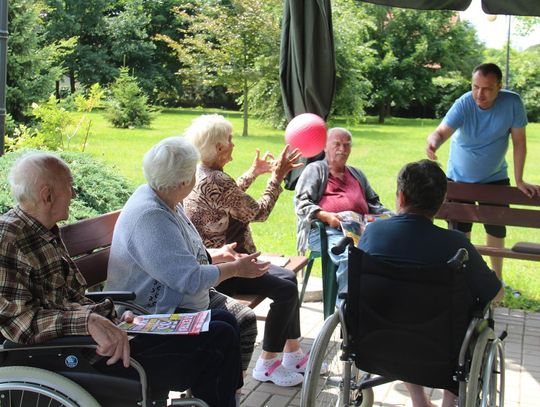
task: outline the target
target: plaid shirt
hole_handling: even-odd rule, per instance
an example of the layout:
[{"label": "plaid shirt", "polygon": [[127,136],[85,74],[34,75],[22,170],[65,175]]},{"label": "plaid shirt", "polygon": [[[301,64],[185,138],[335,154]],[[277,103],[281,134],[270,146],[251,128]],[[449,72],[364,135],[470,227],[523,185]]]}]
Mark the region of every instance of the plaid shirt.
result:
[{"label": "plaid shirt", "polygon": [[84,296],[86,281],[69,256],[67,250],[60,238],[57,225],[50,230],[23,212],[18,206],[0,217],[0,334],[12,341],[25,344],[37,343],[63,336],[76,335],[88,335],[87,322],[90,313],[95,312],[106,317],[112,317],[114,313],[113,304],[109,299],[96,305]]}]

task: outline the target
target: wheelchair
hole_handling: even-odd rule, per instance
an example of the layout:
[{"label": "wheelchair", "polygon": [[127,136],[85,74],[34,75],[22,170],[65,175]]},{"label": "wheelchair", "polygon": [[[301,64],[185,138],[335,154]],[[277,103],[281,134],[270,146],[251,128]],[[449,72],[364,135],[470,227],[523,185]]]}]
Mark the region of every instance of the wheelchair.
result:
[{"label": "wheelchair", "polygon": [[[327,318],[312,347],[311,356],[306,369],[301,396],[301,407],[324,406],[354,406],[371,407],[374,402],[373,387],[398,380],[430,387],[450,390],[457,395],[459,407],[499,407],[504,405],[504,388],[505,374],[503,341],[507,334],[495,335],[491,308],[487,306],[481,309],[477,307],[471,312],[472,297],[468,292],[463,271],[468,254],[465,249],[460,249],[456,255],[445,264],[432,266],[396,265],[381,261],[349,245],[349,293],[339,295],[343,301],[334,314]],[[345,241],[335,250],[342,250],[351,241]]]},{"label": "wheelchair", "polygon": [[[168,400],[152,400],[147,384],[147,378],[143,367],[131,357],[129,370],[117,365],[103,368],[98,361],[99,357],[96,353],[96,344],[90,336],[69,336],[34,345],[20,345],[6,340],[0,347],[0,407],[61,407],[136,407],[165,406]],[[208,407],[207,402],[194,398],[172,399],[171,406],[187,406]],[[115,303],[123,303],[126,298],[133,299],[133,294],[121,294],[116,296],[109,293],[88,293],[87,296],[98,301],[104,295],[116,299]]]}]

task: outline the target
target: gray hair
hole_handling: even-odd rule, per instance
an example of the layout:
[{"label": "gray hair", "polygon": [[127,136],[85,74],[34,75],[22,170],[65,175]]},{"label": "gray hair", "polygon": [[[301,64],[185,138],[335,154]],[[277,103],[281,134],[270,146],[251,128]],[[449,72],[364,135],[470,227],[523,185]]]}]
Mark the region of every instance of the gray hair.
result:
[{"label": "gray hair", "polygon": [[194,146],[198,149],[201,156],[202,161],[207,162],[213,162],[217,155],[216,147],[217,143],[226,144],[232,131],[232,124],[221,115],[217,114],[208,114],[206,115],[202,115],[192,121],[191,125],[185,132],[185,137],[192,142]]},{"label": "gray hair", "polygon": [[197,163],[199,159],[199,154],[194,146],[188,141],[181,137],[170,137],[162,140],[151,148],[145,155],[143,159],[143,169],[144,175],[150,187],[156,190],[161,191],[176,187],[182,183],[191,181],[195,173]]},{"label": "gray hair", "polygon": [[53,185],[58,175],[58,168],[64,169],[70,175],[70,170],[64,161],[56,155],[40,152],[32,152],[20,157],[13,165],[8,176],[8,180],[10,184],[13,197],[17,203],[28,203],[35,204],[38,199],[39,189],[44,184],[49,185]]},{"label": "gray hair", "polygon": [[334,127],[327,130],[327,140],[329,140],[333,133],[336,132],[340,132],[346,134],[352,142],[352,134],[348,129],[340,127]]}]

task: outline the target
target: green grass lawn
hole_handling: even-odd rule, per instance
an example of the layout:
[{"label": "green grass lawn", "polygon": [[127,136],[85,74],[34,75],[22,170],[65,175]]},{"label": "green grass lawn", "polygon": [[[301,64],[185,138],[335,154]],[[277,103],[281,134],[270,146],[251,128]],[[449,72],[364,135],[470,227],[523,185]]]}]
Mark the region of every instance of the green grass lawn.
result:
[{"label": "green grass lawn", "polygon": [[[385,125],[377,125],[375,118],[368,118],[366,122],[355,126],[348,126],[344,121],[336,120],[329,125],[347,127],[353,132],[353,149],[349,160],[350,164],[360,167],[366,174],[372,186],[379,194],[383,203],[389,208],[395,209],[395,180],[397,172],[405,163],[425,158],[425,138],[438,124],[439,120],[419,119],[388,119]],[[115,165],[120,172],[137,184],[143,183],[142,166],[142,157],[148,149],[162,138],[182,134],[193,118],[204,112],[200,110],[164,110],[148,129],[116,129],[110,126],[100,113],[91,114],[92,128],[86,151],[91,154]],[[263,152],[267,150],[277,155],[284,146],[283,131],[275,130],[254,119],[250,120],[250,137],[241,138],[242,118],[239,112],[221,112],[233,123],[235,148],[233,155],[234,161],[226,166],[226,171],[234,177],[241,175],[251,164],[257,147]],[[264,251],[291,255],[295,253],[295,218],[292,201],[293,191],[284,191],[269,219],[265,223],[251,225],[258,248]],[[506,301],[508,305],[540,310],[540,277],[538,263],[514,260],[505,260],[504,273],[506,282],[524,294],[518,301],[508,297]],[[525,180],[540,184],[540,162],[537,158],[540,153],[540,124],[532,123],[527,127],[528,143],[528,158],[525,170]],[[540,231],[520,228],[508,228],[507,246],[517,241],[527,241],[540,242]],[[267,179],[262,175],[248,192],[257,199],[261,194]],[[477,224],[473,231],[473,242],[483,242],[484,236],[483,228]],[[439,151],[439,159],[445,168],[450,143],[446,143]],[[510,150],[507,155],[512,174],[512,155]],[[81,141],[73,140],[72,147]]]}]

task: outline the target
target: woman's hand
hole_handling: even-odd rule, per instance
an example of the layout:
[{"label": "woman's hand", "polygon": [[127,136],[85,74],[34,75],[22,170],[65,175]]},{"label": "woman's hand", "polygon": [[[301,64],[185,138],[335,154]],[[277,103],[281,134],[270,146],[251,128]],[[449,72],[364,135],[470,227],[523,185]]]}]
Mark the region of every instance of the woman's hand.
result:
[{"label": "woman's hand", "polygon": [[289,145],[286,145],[275,164],[273,171],[273,173],[280,183],[285,177],[292,169],[300,167],[304,165],[303,163],[295,163],[301,157],[301,153],[299,149],[295,149],[289,152]]},{"label": "woman's hand", "polygon": [[274,162],[274,156],[268,151],[264,154],[262,158],[260,158],[260,150],[256,148],[256,156],[253,162],[251,169],[255,177],[265,173],[271,173],[273,168]]},{"label": "woman's hand", "polygon": [[240,258],[235,261],[236,269],[236,276],[246,278],[254,278],[259,277],[266,273],[269,270],[270,262],[258,262],[257,257],[261,254],[258,252],[253,254],[247,255]]},{"label": "woman's hand", "polygon": [[234,250],[238,243],[234,242],[233,243],[227,244],[218,249],[207,249],[210,254],[212,258],[212,263],[216,264],[234,261],[239,258],[245,256],[245,254],[239,253]]}]

